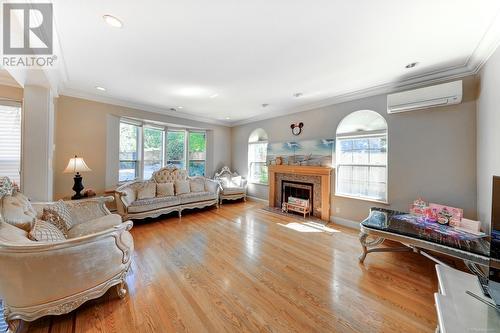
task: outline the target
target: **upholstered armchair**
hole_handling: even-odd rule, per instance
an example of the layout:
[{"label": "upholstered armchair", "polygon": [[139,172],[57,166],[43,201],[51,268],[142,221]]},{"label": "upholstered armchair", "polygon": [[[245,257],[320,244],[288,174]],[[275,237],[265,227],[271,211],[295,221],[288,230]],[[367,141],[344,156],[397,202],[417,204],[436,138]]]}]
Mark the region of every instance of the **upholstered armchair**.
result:
[{"label": "upholstered armchair", "polygon": [[[22,320],[33,321],[43,316],[65,314],[75,309],[88,300],[100,297],[113,286],[117,287],[118,295],[123,298],[126,294],[125,278],[130,266],[134,246],[132,236],[129,232],[133,225],[131,221],[122,222],[120,215],[111,214],[104,203],[113,198],[90,199],[72,202],[67,202],[73,224],[63,239],[37,241],[30,239],[34,226],[28,232],[25,225],[17,224],[23,220],[36,225],[43,211],[50,203],[30,204],[25,197],[9,185],[10,181],[0,177],[0,299],[3,299],[5,318],[9,326],[9,332],[15,332]],[[11,219],[17,214],[17,219]]]},{"label": "upholstered armchair", "polygon": [[231,172],[228,166],[224,166],[221,171],[215,174],[214,180],[218,181],[222,189],[219,196],[221,205],[223,200],[234,200],[243,198],[244,201],[246,201],[247,180],[243,177],[239,175],[235,172]]}]

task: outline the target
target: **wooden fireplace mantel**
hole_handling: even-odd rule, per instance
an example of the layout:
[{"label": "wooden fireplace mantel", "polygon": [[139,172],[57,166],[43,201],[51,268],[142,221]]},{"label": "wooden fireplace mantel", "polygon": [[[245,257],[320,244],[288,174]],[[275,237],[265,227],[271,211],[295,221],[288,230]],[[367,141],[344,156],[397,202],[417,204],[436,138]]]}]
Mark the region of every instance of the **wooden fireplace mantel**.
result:
[{"label": "wooden fireplace mantel", "polygon": [[329,167],[315,166],[282,165],[271,165],[268,167],[269,175],[269,206],[274,208],[275,202],[276,173],[287,174],[295,174],[315,176],[321,177],[321,219],[325,221],[329,221],[330,217],[331,180],[333,168]]}]

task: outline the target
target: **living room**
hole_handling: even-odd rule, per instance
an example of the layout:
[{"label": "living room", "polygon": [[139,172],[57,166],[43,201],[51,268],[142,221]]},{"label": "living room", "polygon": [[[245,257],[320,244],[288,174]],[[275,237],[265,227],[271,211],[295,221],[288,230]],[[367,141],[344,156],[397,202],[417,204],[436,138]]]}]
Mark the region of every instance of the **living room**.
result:
[{"label": "living room", "polygon": [[255,332],[432,332],[500,331],[500,247],[500,163],[498,151],[500,122],[498,86],[500,82],[500,2],[491,0],[402,2],[393,0],[354,3],[338,1],[294,2],[110,1],[2,1],[2,62],[0,74],[0,332]]}]

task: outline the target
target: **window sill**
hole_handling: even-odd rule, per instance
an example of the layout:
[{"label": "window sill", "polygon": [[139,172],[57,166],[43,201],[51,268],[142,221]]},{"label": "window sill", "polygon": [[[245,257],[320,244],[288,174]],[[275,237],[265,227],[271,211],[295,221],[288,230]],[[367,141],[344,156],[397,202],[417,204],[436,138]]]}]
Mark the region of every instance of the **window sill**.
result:
[{"label": "window sill", "polygon": [[389,206],[391,204],[387,201],[380,200],[367,198],[362,197],[358,197],[340,194],[334,194],[335,197],[339,197],[343,198],[352,199],[369,202],[381,204]]}]

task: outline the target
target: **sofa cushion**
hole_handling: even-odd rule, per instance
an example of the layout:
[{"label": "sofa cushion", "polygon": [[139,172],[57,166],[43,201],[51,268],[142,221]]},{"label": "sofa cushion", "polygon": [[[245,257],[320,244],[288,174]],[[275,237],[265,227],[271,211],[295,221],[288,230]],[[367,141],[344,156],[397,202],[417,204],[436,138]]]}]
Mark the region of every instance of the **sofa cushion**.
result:
[{"label": "sofa cushion", "polygon": [[165,196],[171,196],[175,195],[174,188],[174,183],[158,183],[160,184],[156,184],[156,193],[158,197]]},{"label": "sofa cushion", "polygon": [[75,238],[80,237],[99,232],[112,228],[121,224],[122,220],[120,216],[116,214],[109,214],[87,222],[79,224],[75,226],[68,231],[68,238]]},{"label": "sofa cushion", "polygon": [[28,238],[28,232],[19,228],[4,222],[0,222],[0,241],[7,243],[30,243],[34,242]]},{"label": "sofa cushion", "polygon": [[164,197],[157,197],[148,199],[138,200],[134,201],[128,208],[128,213],[140,213],[168,207],[179,205],[180,201],[179,197],[175,196],[166,196]]},{"label": "sofa cushion", "polygon": [[186,181],[175,181],[175,189],[176,195],[185,194],[190,192],[190,185],[189,181],[185,180]]},{"label": "sofa cushion", "polygon": [[226,187],[228,188],[223,188],[222,193],[223,194],[241,194],[246,192],[246,189],[243,187]]},{"label": "sofa cushion", "polygon": [[202,179],[193,179],[189,181],[190,187],[190,192],[204,192],[205,190],[205,181]]},{"label": "sofa cushion", "polygon": [[30,231],[36,218],[37,214],[26,196],[19,192],[16,192],[12,195],[8,195],[4,196],[1,200],[0,209],[1,207],[0,214],[5,222],[22,229],[26,231]]},{"label": "sofa cushion", "polygon": [[137,194],[137,199],[139,200],[153,198],[156,196],[156,183],[152,182],[147,182],[143,184],[143,186],[138,189]]},{"label": "sofa cushion", "polygon": [[43,209],[45,209],[54,213],[60,216],[66,225],[67,229],[71,229],[74,225],[73,220],[71,213],[70,207],[67,206],[63,200],[60,200],[52,204],[48,205]]},{"label": "sofa cushion", "polygon": [[37,219],[28,235],[29,239],[34,241],[45,242],[57,242],[66,240],[65,236],[59,229],[49,222]]},{"label": "sofa cushion", "polygon": [[40,219],[50,223],[54,225],[56,227],[62,232],[65,237],[67,237],[68,233],[68,228],[65,222],[60,215],[56,212],[52,210],[44,208],[43,211],[42,215]]},{"label": "sofa cushion", "polygon": [[198,192],[190,193],[179,195],[181,204],[185,204],[189,203],[198,202],[217,199],[217,197],[216,193],[208,192],[202,191],[204,192]]}]

